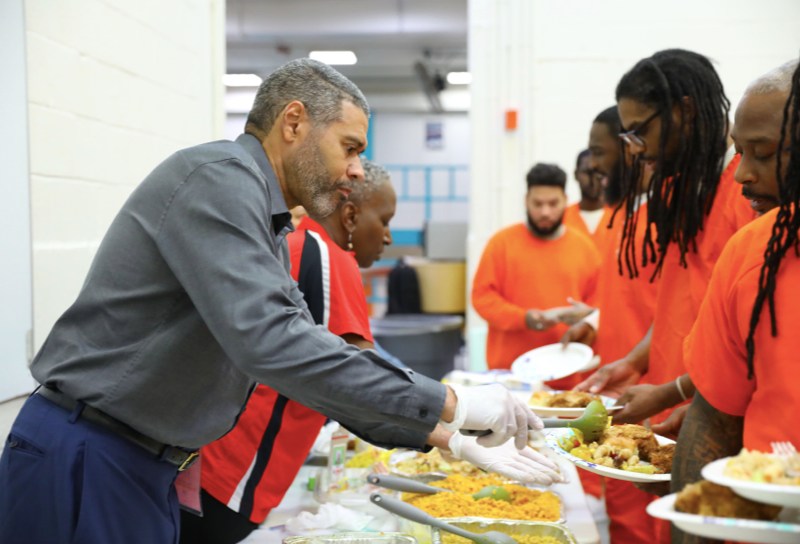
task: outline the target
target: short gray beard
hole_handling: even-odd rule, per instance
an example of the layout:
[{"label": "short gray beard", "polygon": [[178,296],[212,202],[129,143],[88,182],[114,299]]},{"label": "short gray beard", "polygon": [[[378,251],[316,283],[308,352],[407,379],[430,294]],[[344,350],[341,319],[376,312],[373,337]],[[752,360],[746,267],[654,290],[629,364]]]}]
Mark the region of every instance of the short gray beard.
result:
[{"label": "short gray beard", "polygon": [[304,206],[311,217],[319,219],[326,217],[335,211],[343,198],[334,198],[336,184],[330,184],[328,171],[323,159],[319,146],[319,138],[313,132],[297,151],[290,162],[294,193],[300,204]]}]

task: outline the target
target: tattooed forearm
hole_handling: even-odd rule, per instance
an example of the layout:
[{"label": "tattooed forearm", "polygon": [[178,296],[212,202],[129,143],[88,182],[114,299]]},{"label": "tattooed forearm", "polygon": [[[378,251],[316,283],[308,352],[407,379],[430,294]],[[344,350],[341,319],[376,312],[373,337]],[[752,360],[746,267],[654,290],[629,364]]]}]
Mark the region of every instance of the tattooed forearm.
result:
[{"label": "tattooed forearm", "polygon": [[[738,454],[742,447],[743,418],[724,414],[713,407],[697,392],[684,421],[677,442],[675,456],[672,469],[672,492],[679,492],[686,484],[701,480],[701,469],[710,462],[720,458]],[[716,541],[684,534],[672,526],[672,544],[698,544]]]}]

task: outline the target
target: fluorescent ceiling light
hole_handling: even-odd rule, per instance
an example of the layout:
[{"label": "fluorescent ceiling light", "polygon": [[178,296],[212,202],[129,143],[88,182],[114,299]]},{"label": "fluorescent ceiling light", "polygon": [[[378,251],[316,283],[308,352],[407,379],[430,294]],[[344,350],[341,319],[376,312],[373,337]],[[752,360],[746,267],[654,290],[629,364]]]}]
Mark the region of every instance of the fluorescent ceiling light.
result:
[{"label": "fluorescent ceiling light", "polygon": [[448,72],[446,78],[448,83],[452,85],[467,85],[471,83],[472,77],[470,72]]},{"label": "fluorescent ceiling light", "polygon": [[261,84],[262,80],[257,74],[225,74],[223,77],[223,82],[226,87],[257,87]]},{"label": "fluorescent ceiling light", "polygon": [[352,65],[357,63],[357,57],[353,51],[311,51],[309,54],[309,58],[331,65]]}]

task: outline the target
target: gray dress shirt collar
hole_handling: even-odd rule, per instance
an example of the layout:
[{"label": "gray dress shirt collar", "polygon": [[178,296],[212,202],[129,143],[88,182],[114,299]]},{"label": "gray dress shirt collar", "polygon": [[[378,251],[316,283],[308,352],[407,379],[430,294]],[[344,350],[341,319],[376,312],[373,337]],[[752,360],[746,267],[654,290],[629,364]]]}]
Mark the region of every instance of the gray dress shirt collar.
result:
[{"label": "gray dress shirt collar", "polygon": [[256,163],[266,178],[267,182],[267,189],[270,194],[274,219],[272,223],[276,236],[287,228],[292,232],[294,229],[291,223],[291,215],[289,211],[276,176],[260,141],[254,135],[243,133],[236,138],[236,143],[243,147],[254,159]]}]

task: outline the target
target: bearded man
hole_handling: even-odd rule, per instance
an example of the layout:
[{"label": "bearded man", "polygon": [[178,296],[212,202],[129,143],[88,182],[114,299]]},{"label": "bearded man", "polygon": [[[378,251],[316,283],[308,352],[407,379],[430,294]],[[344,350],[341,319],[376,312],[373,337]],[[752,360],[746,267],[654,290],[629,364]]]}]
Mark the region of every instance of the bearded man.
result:
[{"label": "bearded man", "polygon": [[[486,246],[473,281],[472,302],[476,310],[488,323],[487,362],[490,369],[507,369],[518,356],[532,349],[559,341],[568,326],[549,317],[545,309],[561,306],[570,298],[592,305],[594,297],[600,256],[591,239],[562,223],[566,204],[566,173],[556,165],[539,163],[527,173],[527,221],[502,229],[491,238]],[[577,383],[574,376],[547,383],[554,388],[568,389]]]}]

